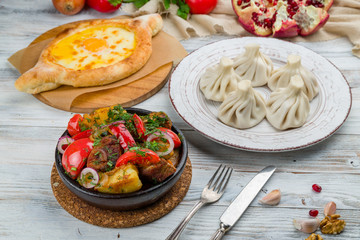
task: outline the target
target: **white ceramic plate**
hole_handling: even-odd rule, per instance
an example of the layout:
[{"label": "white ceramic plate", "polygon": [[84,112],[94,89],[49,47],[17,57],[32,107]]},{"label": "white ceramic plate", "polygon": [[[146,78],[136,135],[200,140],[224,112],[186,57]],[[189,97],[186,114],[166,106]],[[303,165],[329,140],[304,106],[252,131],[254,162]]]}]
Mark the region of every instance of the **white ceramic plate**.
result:
[{"label": "white ceramic plate", "polygon": [[[350,111],[352,102],[350,87],[342,74],[335,66],[322,56],[302,46],[276,39],[267,38],[245,37],[220,41],[204,46],[193,52],[183,59],[174,70],[169,83],[169,92],[171,101],[178,114],[192,127],[205,136],[215,141],[228,146],[249,151],[274,152],[295,150],[313,145],[332,135],[345,121]],[[279,131],[274,128],[264,119],[261,123],[250,129],[242,130],[228,126],[219,121],[217,117],[217,109],[221,103],[205,99],[199,87],[200,78],[207,68],[218,63],[223,55],[232,58],[244,52],[244,46],[250,43],[258,43],[261,51],[272,59],[275,68],[285,65],[289,54],[301,55],[303,65],[314,73],[319,83],[319,95],[311,101],[311,109],[307,121],[302,127],[283,131]],[[262,93],[267,100],[271,92],[266,86],[254,88]]]}]

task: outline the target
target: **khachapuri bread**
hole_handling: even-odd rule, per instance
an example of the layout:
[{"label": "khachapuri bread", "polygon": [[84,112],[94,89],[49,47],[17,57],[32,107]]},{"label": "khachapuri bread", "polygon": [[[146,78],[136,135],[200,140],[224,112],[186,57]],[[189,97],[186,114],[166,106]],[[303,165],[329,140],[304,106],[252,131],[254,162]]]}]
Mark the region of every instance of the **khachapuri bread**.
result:
[{"label": "khachapuri bread", "polygon": [[15,87],[19,90],[27,93],[34,94],[54,89],[62,85],[67,85],[75,87],[86,87],[103,85],[114,82],[129,76],[141,69],[148,60],[152,52],[152,36],[156,35],[162,28],[163,24],[162,17],[158,14],[151,14],[131,19],[98,19],[79,23],[72,28],[65,30],[52,40],[42,52],[36,65],[19,77],[15,83]]}]

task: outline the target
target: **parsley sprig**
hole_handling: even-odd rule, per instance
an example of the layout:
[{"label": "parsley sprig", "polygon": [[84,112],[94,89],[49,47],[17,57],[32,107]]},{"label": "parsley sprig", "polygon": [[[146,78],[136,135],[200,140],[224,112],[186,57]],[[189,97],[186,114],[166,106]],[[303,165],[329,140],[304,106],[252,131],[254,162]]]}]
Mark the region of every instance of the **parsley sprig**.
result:
[{"label": "parsley sprig", "polygon": [[136,131],[135,125],[134,124],[132,120],[133,118],[132,114],[127,113],[121,106],[122,105],[117,105],[108,111],[108,116],[107,123],[110,123],[121,120],[125,122],[125,125],[127,128],[131,133],[135,133]]},{"label": "parsley sprig", "polygon": [[[184,0],[163,0],[164,6],[166,10],[169,9],[171,3],[174,4],[176,4],[179,8],[177,12],[177,15],[186,20],[189,14],[190,10],[189,6],[186,4]],[[151,0],[123,0],[123,3],[133,3],[136,8],[140,8],[148,2]]]}]

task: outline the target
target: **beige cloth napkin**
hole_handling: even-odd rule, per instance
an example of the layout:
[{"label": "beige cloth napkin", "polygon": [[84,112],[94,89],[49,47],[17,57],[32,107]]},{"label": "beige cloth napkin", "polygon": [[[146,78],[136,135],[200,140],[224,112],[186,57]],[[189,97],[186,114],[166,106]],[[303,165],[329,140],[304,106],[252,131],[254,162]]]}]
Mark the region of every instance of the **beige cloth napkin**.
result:
[{"label": "beige cloth napkin", "polygon": [[[180,40],[186,39],[192,37],[200,37],[215,34],[222,34],[244,36],[252,36],[241,27],[232,8],[231,0],[218,0],[218,4],[212,13],[208,15],[201,15],[197,14],[191,15],[189,19],[185,20],[176,15],[177,6],[173,5],[166,11],[163,5],[163,0],[151,0],[140,9],[136,9],[132,3],[128,4],[123,4],[122,10],[134,16],[157,12],[163,16],[164,22],[164,26],[163,30],[173,36]],[[347,37],[354,45],[353,50],[353,54],[360,58],[360,0],[334,0],[334,4],[329,11],[330,17],[325,26],[315,33],[306,37],[297,37],[286,40],[295,41],[323,41],[341,37]]]}]

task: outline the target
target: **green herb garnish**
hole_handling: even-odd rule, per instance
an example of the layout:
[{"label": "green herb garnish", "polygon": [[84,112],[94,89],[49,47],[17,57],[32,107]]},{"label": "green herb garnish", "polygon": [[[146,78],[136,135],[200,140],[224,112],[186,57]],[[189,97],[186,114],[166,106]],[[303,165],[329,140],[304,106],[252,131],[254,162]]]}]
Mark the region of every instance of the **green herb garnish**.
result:
[{"label": "green herb garnish", "polygon": [[101,138],[100,139],[99,137],[95,139],[93,145],[94,146],[96,146],[100,144]]},{"label": "green herb garnish", "polygon": [[134,124],[132,120],[133,119],[133,115],[126,112],[120,105],[117,105],[108,111],[108,117],[107,122],[110,123],[118,121],[122,121],[126,122],[124,123],[127,129],[128,130],[132,133],[136,133],[136,129]]},{"label": "green herb garnish", "polygon": [[146,154],[146,152],[140,150],[142,149],[139,147],[133,147],[128,150],[134,152],[138,155],[141,156],[143,156],[143,158]]},{"label": "green herb garnish", "polygon": [[114,163],[112,161],[108,161],[107,164],[106,169],[104,170],[108,171],[112,170],[114,167]]},{"label": "green herb garnish", "polygon": [[143,147],[151,150],[155,152],[157,152],[160,148],[159,143],[155,141],[150,141],[152,142],[144,142]]},{"label": "green herb garnish", "polygon": [[[163,0],[164,6],[166,10],[170,8],[170,5],[171,3],[177,5],[179,8],[177,12],[177,15],[186,20],[190,12],[190,9],[188,5],[186,4],[185,0]],[[133,3],[136,8],[140,8],[150,1],[151,0],[123,0],[123,3]]]}]

